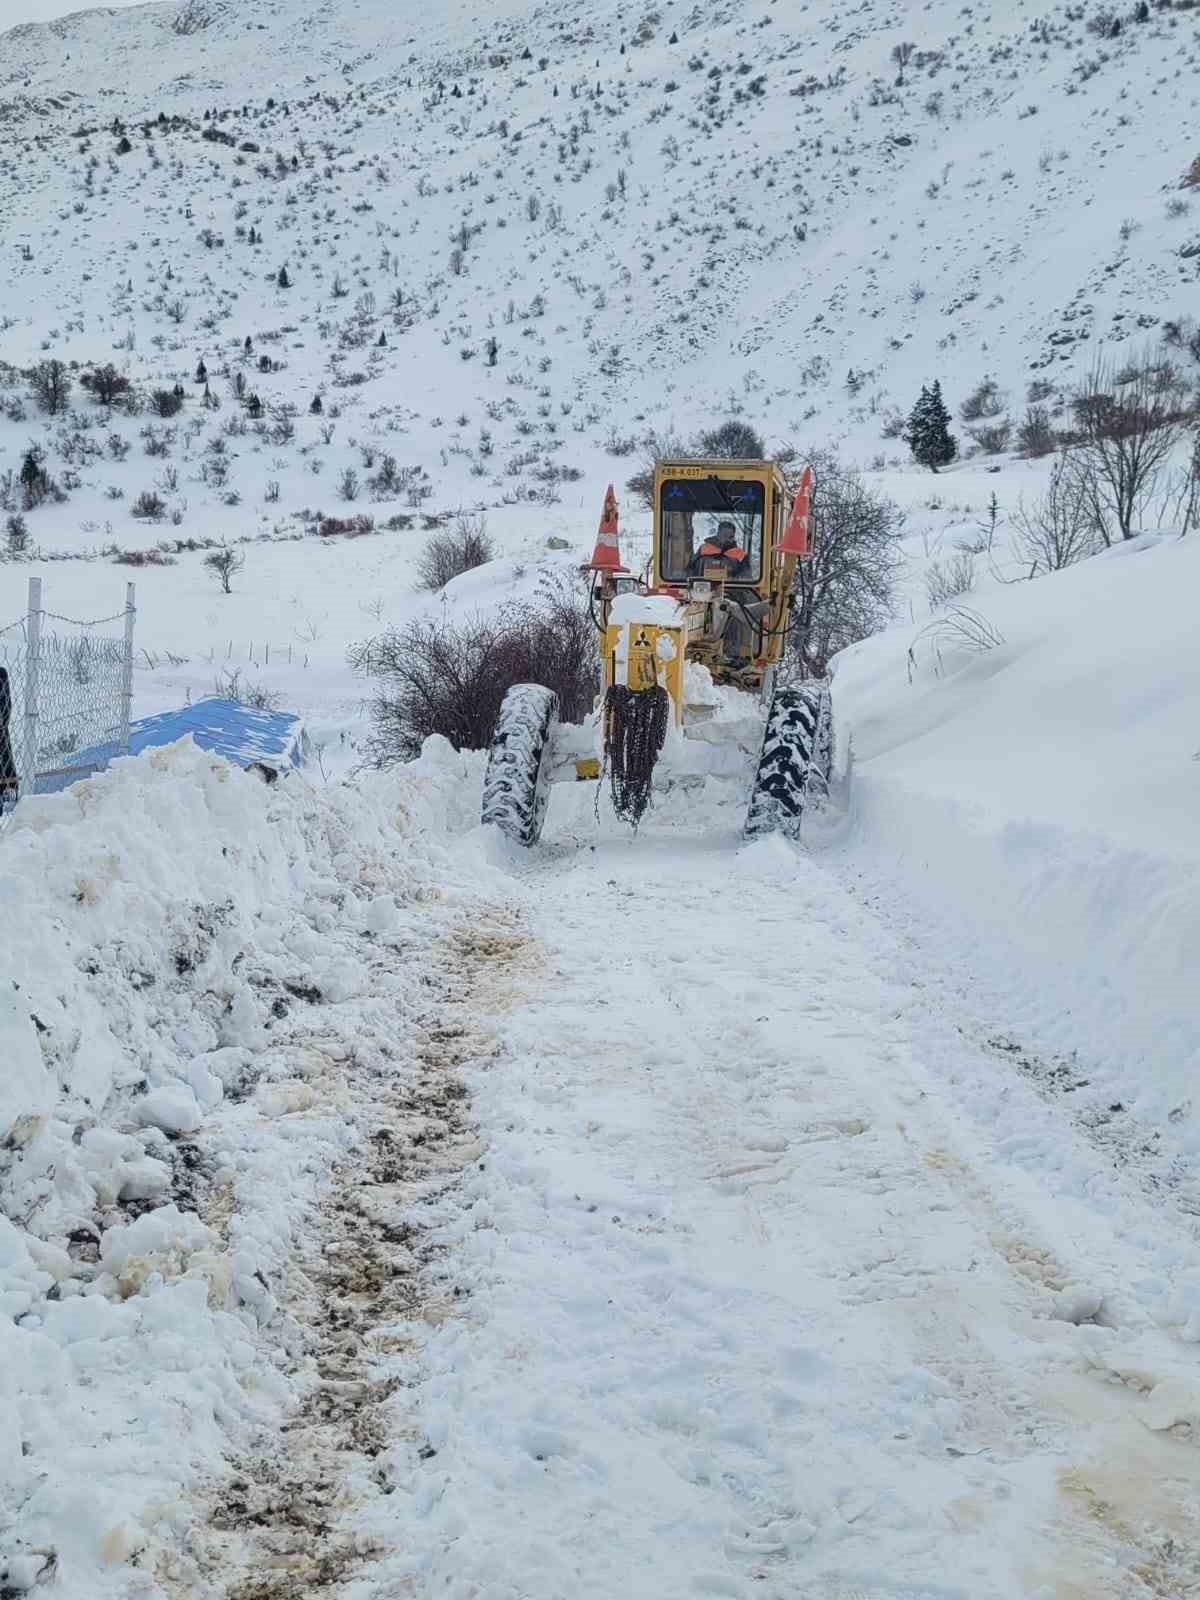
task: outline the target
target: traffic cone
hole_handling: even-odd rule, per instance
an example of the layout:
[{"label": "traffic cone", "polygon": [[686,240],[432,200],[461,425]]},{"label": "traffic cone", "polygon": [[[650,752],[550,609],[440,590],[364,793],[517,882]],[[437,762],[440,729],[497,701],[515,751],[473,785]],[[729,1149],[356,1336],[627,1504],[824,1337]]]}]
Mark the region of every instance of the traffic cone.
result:
[{"label": "traffic cone", "polygon": [[813,472],[809,464],[804,471],[795,498],[792,510],[781,541],[777,549],[777,554],[802,558],[811,555],[809,540],[810,509]]},{"label": "traffic cone", "polygon": [[605,497],[604,506],[592,559],[585,570],[625,573],[629,570],[621,564],[618,540],[618,508],[614,490],[610,483]]}]

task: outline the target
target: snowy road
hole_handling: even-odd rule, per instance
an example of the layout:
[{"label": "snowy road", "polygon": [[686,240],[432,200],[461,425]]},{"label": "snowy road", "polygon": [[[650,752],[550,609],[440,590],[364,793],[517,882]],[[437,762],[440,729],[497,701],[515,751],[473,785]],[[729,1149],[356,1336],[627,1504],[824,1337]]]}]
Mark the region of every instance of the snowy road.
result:
[{"label": "snowy road", "polygon": [[[595,820],[586,786],[555,792],[545,844],[527,854],[475,826],[480,761],[442,749],[404,772],[351,785],[263,785],[185,746],[44,802],[11,837],[6,893],[33,933],[3,1023],[28,1077],[4,1080],[12,1136],[0,1168],[11,1210],[38,1228],[0,1224],[1,1410],[18,1424],[0,1437],[0,1592],[155,1600],[689,1600],[695,1596],[828,1600],[1183,1600],[1200,1595],[1200,1249],[1187,1123],[1150,1129],[1136,1104],[1097,1104],[1085,1062],[1038,1055],[1013,985],[992,995],[879,866],[859,825],[816,829],[808,846],[739,842],[740,783],[667,796],[637,837]],[[49,1063],[88,1104],[52,1103]],[[190,1131],[170,1138],[149,1118],[188,1110]]]},{"label": "snowy road", "polygon": [[[957,1039],[965,1065],[985,1053],[914,985],[897,941],[824,864],[776,840],[741,849],[732,829],[695,835],[653,820],[636,840],[571,828],[570,796],[540,852],[511,866],[524,929],[538,942],[489,1001],[485,1018],[502,1048],[473,1084],[489,1157],[471,1177],[459,1267],[472,1293],[466,1317],[443,1326],[426,1350],[418,1412],[431,1454],[410,1482],[413,1546],[385,1568],[410,1575],[418,1594],[537,1600],[592,1596],[924,1597],[1179,1596],[1200,1592],[1200,1467],[1195,1350],[1156,1329],[1137,1292],[1169,1255],[1195,1260],[1190,1230],[1156,1213],[1154,1228],[1058,1114],[1059,1176],[1004,1157],[956,1110],[953,1080],[934,1071]],[[1059,1178],[1096,1162],[1095,1203],[1071,1198]],[[1056,1115],[1017,1081],[1031,1123]]]}]

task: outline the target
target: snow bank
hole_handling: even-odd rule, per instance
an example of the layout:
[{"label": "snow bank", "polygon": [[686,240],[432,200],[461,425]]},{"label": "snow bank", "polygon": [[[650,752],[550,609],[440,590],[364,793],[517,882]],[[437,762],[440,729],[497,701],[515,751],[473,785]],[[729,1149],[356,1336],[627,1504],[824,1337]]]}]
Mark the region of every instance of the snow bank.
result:
[{"label": "snow bank", "polygon": [[97,1597],[161,1593],[148,1575],[158,1527],[166,1536],[190,1481],[219,1471],[230,1430],[279,1407],[286,1389],[255,1343],[272,1319],[296,1221],[352,1132],[319,1070],[353,1047],[359,1014],[353,1003],[381,940],[403,935],[424,899],[453,891],[454,872],[436,838],[458,806],[468,766],[446,746],[403,775],[313,789],[296,775],[271,787],[184,742],[115,766],[64,794],[24,802],[0,843],[0,922],[6,933],[0,985],[0,1529],[0,1586],[16,1591],[55,1571],[66,1592]]},{"label": "snow bank", "polygon": [[1200,1012],[1195,999],[1195,952],[1200,946],[1200,637],[1193,598],[1200,590],[1200,542],[1144,538],[1039,582],[985,589],[964,598],[1003,641],[979,653],[915,626],[895,630],[848,650],[837,662],[835,690],[839,716],[852,729],[855,759],[853,862],[867,874],[895,880],[951,942],[965,950],[985,988],[1019,1003],[1043,1044],[1080,1055],[1113,1078],[1114,1093],[1147,1113],[1191,1122],[1191,1142],[1200,1141],[1200,1122],[1191,1120],[1191,1096],[1200,1053]]}]

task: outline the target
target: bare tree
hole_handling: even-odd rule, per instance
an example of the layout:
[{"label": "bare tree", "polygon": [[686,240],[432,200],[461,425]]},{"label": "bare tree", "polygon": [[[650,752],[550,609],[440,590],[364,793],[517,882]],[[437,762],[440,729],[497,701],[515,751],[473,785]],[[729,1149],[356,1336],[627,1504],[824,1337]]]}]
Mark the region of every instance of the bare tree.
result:
[{"label": "bare tree", "polygon": [[798,564],[790,644],[803,673],[823,676],[831,655],[882,627],[891,617],[903,514],[895,503],[866,487],[855,469],[843,465],[832,450],[819,449],[808,456],[797,451],[795,475],[806,458],[813,464],[814,480],[811,514],[812,556]]},{"label": "bare tree", "polygon": [[245,563],[244,555],[223,544],[218,550],[213,551],[204,557],[204,564],[219,581],[223,593],[228,594],[232,593],[232,579],[235,574],[241,571]]},{"label": "bare tree", "polygon": [[915,47],[912,42],[906,41],[894,45],[891,54],[891,59],[896,63],[898,70],[897,85],[903,87],[904,79],[904,71],[914,53]]},{"label": "bare tree", "polygon": [[35,399],[42,410],[51,415],[56,415],[66,410],[72,387],[72,380],[64,363],[56,358],[38,362],[30,374],[31,385]]},{"label": "bare tree", "polygon": [[1182,436],[1190,416],[1186,385],[1174,364],[1143,355],[1134,365],[1118,370],[1102,356],[1075,391],[1071,403],[1075,421],[1075,460],[1078,468],[1092,476],[1098,501],[1106,520],[1114,520],[1123,540],[1135,536],[1143,509],[1154,492],[1165,464]]},{"label": "bare tree", "polygon": [[1095,552],[1100,542],[1097,533],[1094,508],[1089,502],[1086,484],[1073,469],[1069,456],[1064,453],[1057,458],[1051,472],[1045,495],[1029,510],[1021,500],[1014,516],[1017,546],[1032,578],[1041,572],[1056,571],[1080,561]]}]

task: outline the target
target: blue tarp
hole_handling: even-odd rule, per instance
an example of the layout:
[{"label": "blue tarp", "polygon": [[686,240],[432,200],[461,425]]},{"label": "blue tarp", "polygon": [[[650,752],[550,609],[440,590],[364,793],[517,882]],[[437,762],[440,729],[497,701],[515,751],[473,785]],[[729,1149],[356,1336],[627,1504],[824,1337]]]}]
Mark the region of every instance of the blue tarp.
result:
[{"label": "blue tarp", "polygon": [[[132,723],[130,733],[130,755],[136,755],[147,749],[168,745],[189,734],[199,748],[211,751],[244,768],[257,761],[278,770],[300,765],[306,753],[302,719],[292,712],[259,710],[230,700],[212,697]],[[67,756],[72,771],[40,777],[36,786],[39,793],[53,792],[105,768],[121,752],[116,744],[105,744]]]}]

